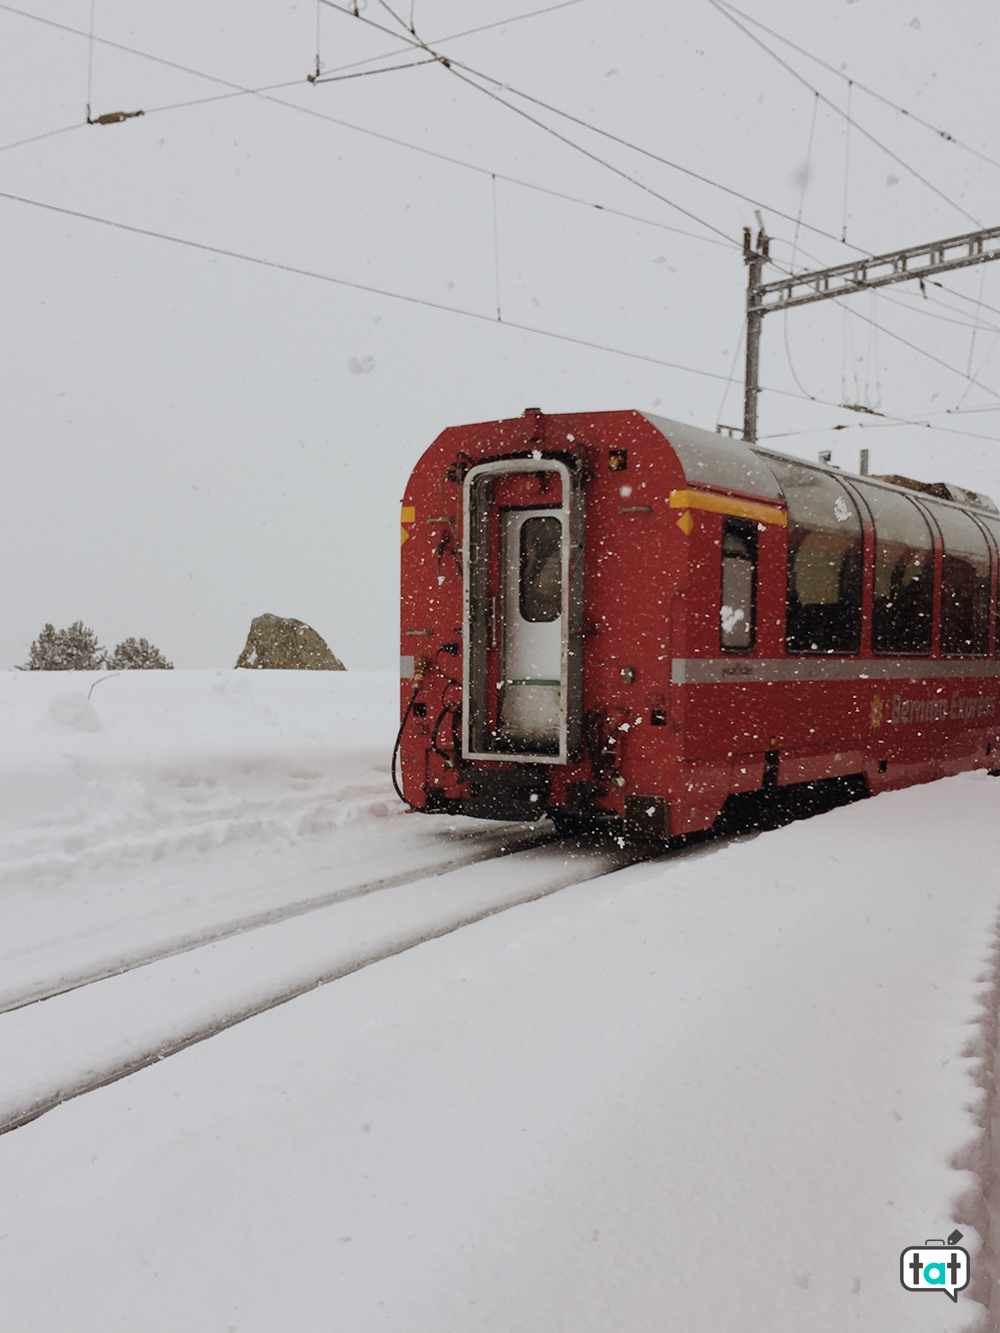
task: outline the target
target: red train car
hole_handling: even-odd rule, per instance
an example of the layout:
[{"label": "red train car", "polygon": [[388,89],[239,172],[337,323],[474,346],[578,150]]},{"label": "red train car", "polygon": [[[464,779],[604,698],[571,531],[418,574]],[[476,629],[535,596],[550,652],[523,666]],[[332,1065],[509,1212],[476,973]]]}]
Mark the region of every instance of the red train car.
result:
[{"label": "red train car", "polygon": [[564,825],[591,825],[667,839],[710,828],[730,796],[839,779],[873,793],[971,769],[1000,767],[996,617],[1000,515],[991,500],[946,485],[850,475],[637,411],[549,416],[531,408],[520,418],[444,430],[410,476],[402,508],[401,794],[414,809],[522,819],[548,814]]}]

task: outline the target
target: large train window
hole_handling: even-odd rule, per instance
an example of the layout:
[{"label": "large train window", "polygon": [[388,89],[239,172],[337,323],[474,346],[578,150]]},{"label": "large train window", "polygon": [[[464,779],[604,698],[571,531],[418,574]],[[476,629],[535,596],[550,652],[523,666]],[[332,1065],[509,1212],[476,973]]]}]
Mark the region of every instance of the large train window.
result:
[{"label": "large train window", "polygon": [[[992,539],[993,546],[1000,551],[1000,521],[993,517],[983,515],[980,520],[987,530]],[[994,647],[994,655],[1000,647],[1000,633],[997,637],[998,641]],[[994,594],[994,602],[1000,595],[1000,586]],[[1000,622],[998,622],[998,628],[1000,628]]]},{"label": "large train window", "polygon": [[757,562],[757,532],[755,523],[728,517],[723,520],[721,578],[720,623],[720,646],[723,651],[749,651],[754,647]]},{"label": "large train window", "polygon": [[777,476],[788,506],[788,572],[786,626],[786,650],[791,654],[850,654],[859,652],[861,632],[862,527],[855,503],[842,485],[830,474],[784,459],[768,456],[768,464]]},{"label": "large train window", "polygon": [[895,492],[857,482],[871,510],[875,528],[875,547],[872,634],[872,650],[877,653],[896,654],[929,654],[932,646],[934,559],[932,535],[926,518],[913,502]]},{"label": "large train window", "polygon": [[989,550],[985,536],[974,520],[960,510],[929,503],[930,508],[940,528],[943,540],[941,616],[941,653],[950,656],[985,656],[988,648],[990,576]]}]

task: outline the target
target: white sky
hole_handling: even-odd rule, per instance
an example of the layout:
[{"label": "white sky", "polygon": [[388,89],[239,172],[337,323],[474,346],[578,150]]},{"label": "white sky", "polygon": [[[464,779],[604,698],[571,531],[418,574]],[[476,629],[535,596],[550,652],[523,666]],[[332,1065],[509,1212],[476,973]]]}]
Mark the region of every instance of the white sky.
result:
[{"label": "white sky", "polygon": [[[628,182],[473,88],[440,64],[313,87],[304,78],[316,65],[315,0],[177,0],[173,5],[94,0],[96,35],[248,89],[300,80],[272,97],[243,96],[156,111],[228,91],[218,83],[96,42],[92,48],[91,113],[145,109],[140,120],[87,127],[88,39],[0,7],[0,191],[485,316],[472,319],[166,242],[1,198],[3,288],[0,666],[21,662],[42,624],[83,618],[109,646],[130,633],[153,639],[179,667],[233,665],[252,617],[266,610],[310,621],[352,669],[392,667],[397,649],[397,499],[418,455],[446,425],[518,414],[529,403],[551,412],[636,407],[706,425],[741,420],[742,353],[724,406],[720,405],[742,331],[745,273],[739,249],[663,202],[668,198],[737,243],[755,207],[504,92],[503,96],[647,187]],[[705,0],[585,0],[441,46],[452,58],[760,202],[777,261],[791,262],[795,217],[838,238],[845,221],[845,119],[812,95]],[[871,449],[873,471],[902,471],[1000,493],[995,421],[1000,392],[1000,264],[944,277],[947,290],[909,288],[788,313],[786,330],[781,315],[765,320],[762,383],[832,403],[855,402],[973,436],[902,426],[773,392],[760,397],[760,436],[794,432],[777,447],[855,467],[859,446]],[[743,0],[744,12],[998,163],[997,6],[888,0]],[[846,204],[848,242],[875,252],[1000,223],[994,202],[1000,169],[855,89]],[[544,0],[414,0],[414,26],[426,41],[542,8]],[[328,71],[405,46],[324,5],[320,55]],[[87,34],[91,0],[23,0],[17,8]],[[760,33],[836,107],[846,108],[846,83]],[[796,266],[837,263],[859,253],[802,226]],[[496,324],[497,276],[504,320],[636,353],[633,359]],[[604,206],[603,212],[498,179],[496,263],[491,172]],[[362,16],[395,27],[381,0],[369,0]],[[916,346],[872,334],[862,315]],[[861,136],[862,128],[891,149],[905,166]]]}]

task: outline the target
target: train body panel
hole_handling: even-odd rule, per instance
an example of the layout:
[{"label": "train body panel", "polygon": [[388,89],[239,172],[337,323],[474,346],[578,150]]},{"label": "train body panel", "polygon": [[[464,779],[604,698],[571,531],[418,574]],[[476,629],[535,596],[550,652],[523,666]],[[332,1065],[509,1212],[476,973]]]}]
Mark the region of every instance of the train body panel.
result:
[{"label": "train body panel", "polygon": [[414,808],[511,818],[550,814],[657,836],[680,835],[711,827],[728,796],[833,778],[857,778],[875,792],[977,767],[1000,767],[1000,666],[995,655],[999,515],[983,497],[919,493],[879,479],[857,478],[634,411],[546,416],[530,410],[519,419],[446,429],[418,462],[402,500],[401,755],[402,793]]}]

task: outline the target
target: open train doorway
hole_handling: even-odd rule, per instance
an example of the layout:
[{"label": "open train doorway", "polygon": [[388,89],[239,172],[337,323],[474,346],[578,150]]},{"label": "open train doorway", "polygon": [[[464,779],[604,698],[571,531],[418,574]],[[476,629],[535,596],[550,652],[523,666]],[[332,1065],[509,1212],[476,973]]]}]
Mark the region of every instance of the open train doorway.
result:
[{"label": "open train doorway", "polygon": [[565,764],[579,746],[581,674],[579,621],[582,613],[582,490],[577,472],[558,459],[503,459],[482,464],[469,471],[464,483],[464,641],[463,758]]}]

